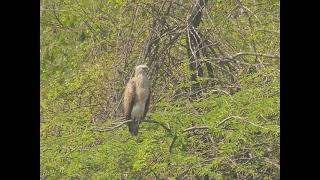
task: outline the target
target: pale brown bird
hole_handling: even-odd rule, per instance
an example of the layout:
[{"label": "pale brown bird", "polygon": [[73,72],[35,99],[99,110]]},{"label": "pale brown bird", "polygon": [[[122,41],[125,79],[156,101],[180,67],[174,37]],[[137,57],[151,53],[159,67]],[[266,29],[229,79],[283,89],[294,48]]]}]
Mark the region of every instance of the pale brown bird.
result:
[{"label": "pale brown bird", "polygon": [[140,65],[135,68],[135,70],[134,77],[129,80],[126,86],[124,93],[124,100],[123,104],[125,119],[127,120],[131,120],[133,121],[128,123],[129,131],[132,135],[136,136],[138,133],[139,125],[141,121],[145,118],[147,112],[148,112],[150,100],[150,82],[147,76],[147,73],[149,68],[145,65]]}]

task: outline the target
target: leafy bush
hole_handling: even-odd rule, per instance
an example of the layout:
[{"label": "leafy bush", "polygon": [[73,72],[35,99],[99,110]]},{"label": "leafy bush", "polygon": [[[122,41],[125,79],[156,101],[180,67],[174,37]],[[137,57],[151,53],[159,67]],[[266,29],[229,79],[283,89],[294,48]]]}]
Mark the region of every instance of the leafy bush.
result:
[{"label": "leafy bush", "polygon": [[[107,1],[99,1],[41,0],[40,47],[40,89],[40,178],[45,179],[231,179],[279,179],[280,169],[280,90],[279,63],[279,0],[247,1],[209,1],[204,9],[201,24],[198,28],[199,34],[210,43],[211,53],[196,60],[202,63],[209,62],[212,66],[214,74],[211,78],[208,69],[203,68],[203,76],[199,76],[195,82],[200,84],[201,92],[196,94],[192,89],[193,83],[189,78],[198,71],[191,70],[185,31],[186,20],[196,0],[188,1],[162,1],[145,0],[137,2],[119,0]],[[121,117],[121,105],[123,88],[136,64],[142,63],[144,59],[152,65],[152,103],[147,118],[140,126],[138,137],[131,137],[125,124],[111,131],[95,131],[97,127],[110,126]],[[146,48],[149,43],[150,55],[146,55]],[[201,66],[206,68],[208,63]]]},{"label": "leafy bush", "polygon": [[[243,77],[241,84],[243,89],[232,96],[208,93],[200,100],[193,102],[185,100],[155,104],[157,111],[150,113],[148,118],[164,124],[170,128],[170,132],[159,125],[146,122],[142,123],[138,138],[130,137],[126,127],[109,132],[96,132],[89,130],[93,125],[87,121],[88,114],[81,111],[75,111],[71,113],[61,113],[49,122],[41,124],[41,174],[49,178],[67,178],[75,177],[87,179],[117,179],[124,177],[131,179],[173,178],[195,178],[199,176],[208,175],[217,179],[252,178],[256,179],[265,178],[273,179],[279,177],[279,135],[279,72],[275,69],[263,69],[265,70]],[[204,127],[208,129],[184,130],[191,127]]]}]

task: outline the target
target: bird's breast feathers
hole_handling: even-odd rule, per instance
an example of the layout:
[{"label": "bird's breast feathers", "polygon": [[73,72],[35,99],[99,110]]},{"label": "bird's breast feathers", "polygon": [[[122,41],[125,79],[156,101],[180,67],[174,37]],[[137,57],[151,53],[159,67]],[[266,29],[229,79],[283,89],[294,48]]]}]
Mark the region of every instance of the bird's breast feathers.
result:
[{"label": "bird's breast feathers", "polygon": [[146,77],[142,76],[139,76],[134,78],[135,84],[135,92],[132,93],[135,93],[135,98],[131,113],[131,118],[140,120],[143,118],[145,109],[146,102],[148,98],[150,91],[149,86],[150,88],[150,84],[149,81]]}]

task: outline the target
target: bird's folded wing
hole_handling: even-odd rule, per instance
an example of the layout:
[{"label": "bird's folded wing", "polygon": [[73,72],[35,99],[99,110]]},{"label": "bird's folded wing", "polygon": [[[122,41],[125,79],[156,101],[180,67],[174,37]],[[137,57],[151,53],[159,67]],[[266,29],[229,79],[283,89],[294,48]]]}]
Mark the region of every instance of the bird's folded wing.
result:
[{"label": "bird's folded wing", "polygon": [[135,83],[134,78],[132,79],[130,79],[126,86],[124,93],[124,102],[123,100],[124,111],[125,119],[127,120],[131,119],[131,113],[134,103],[136,97],[135,88]]}]

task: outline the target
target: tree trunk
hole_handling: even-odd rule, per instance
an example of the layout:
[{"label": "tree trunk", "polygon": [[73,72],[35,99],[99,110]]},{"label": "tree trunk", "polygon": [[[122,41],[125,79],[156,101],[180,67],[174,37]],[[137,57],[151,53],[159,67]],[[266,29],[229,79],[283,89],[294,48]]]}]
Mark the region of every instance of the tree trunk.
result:
[{"label": "tree trunk", "polygon": [[[187,21],[186,36],[187,51],[189,59],[189,67],[192,72],[191,77],[190,75],[190,80],[192,84],[191,87],[192,94],[194,95],[198,94],[199,90],[201,89],[200,84],[197,80],[198,77],[204,77],[204,74],[203,69],[199,60],[201,57],[207,57],[208,55],[207,50],[206,52],[206,47],[203,47],[204,43],[204,41],[203,41],[200,33],[198,33],[197,29],[201,21],[202,17],[202,10],[205,6],[207,2],[207,0],[193,0],[194,4],[192,8],[191,15],[189,16]],[[212,65],[208,62],[206,62],[207,72],[208,70],[208,76],[213,79],[213,70]]]}]

